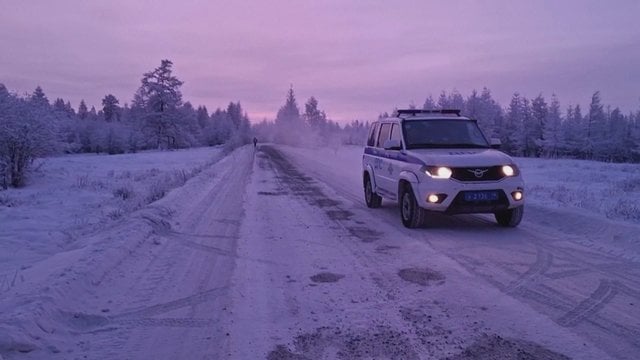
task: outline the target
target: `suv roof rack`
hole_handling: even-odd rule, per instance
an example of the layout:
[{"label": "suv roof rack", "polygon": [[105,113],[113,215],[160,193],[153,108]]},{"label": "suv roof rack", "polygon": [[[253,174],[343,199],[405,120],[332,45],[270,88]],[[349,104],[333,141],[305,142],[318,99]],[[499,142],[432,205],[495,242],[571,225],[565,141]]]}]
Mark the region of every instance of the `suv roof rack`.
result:
[{"label": "suv roof rack", "polygon": [[404,115],[412,115],[414,116],[420,114],[454,114],[458,116],[460,116],[460,112],[462,112],[458,109],[440,109],[436,110],[418,109],[398,109],[397,112],[397,116]]}]

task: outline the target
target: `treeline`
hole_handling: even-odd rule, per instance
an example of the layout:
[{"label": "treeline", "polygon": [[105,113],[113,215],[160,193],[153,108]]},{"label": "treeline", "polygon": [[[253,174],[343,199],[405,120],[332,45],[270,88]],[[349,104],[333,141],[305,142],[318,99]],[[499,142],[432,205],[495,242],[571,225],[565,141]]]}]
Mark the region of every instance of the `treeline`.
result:
[{"label": "treeline", "polygon": [[329,118],[325,111],[320,109],[318,100],[312,95],[305,103],[303,112],[299,106],[292,86],[288,92],[283,106],[278,111],[274,122],[265,119],[261,122],[254,125],[254,130],[259,138],[266,141],[299,146],[327,146],[336,147],[342,145],[363,145],[369,128],[369,122],[354,120],[343,126]]},{"label": "treeline", "polygon": [[[356,120],[343,126],[330,119],[315,97],[310,97],[301,109],[291,87],[274,121],[265,120],[252,126],[240,103],[230,102],[226,107],[210,112],[203,106],[194,107],[189,101],[183,101],[181,89],[183,82],[173,75],[172,61],[162,60],[160,66],[144,74],[130,104],[123,104],[112,94],[105,95],[100,108],[88,107],[82,100],[76,111],[68,101],[58,98],[51,103],[41,87],[37,87],[32,94],[18,95],[10,92],[0,83],[0,188],[24,185],[26,170],[35,158],[60,153],[101,153],[116,154],[153,149],[174,149],[225,144],[228,150],[247,143],[255,134],[261,142],[269,141],[295,145],[337,147],[344,144],[363,145],[370,123]],[[567,107],[564,112],[556,95],[547,100],[541,94],[531,100],[515,92],[508,107],[504,108],[493,99],[489,89],[485,88],[480,92],[474,91],[465,98],[457,90],[450,93],[442,92],[437,100],[429,95],[422,107],[426,109],[449,108],[462,110],[463,115],[476,119],[486,135],[501,139],[503,150],[513,155],[531,157],[565,157],[620,162],[640,162],[640,112],[623,114],[620,109],[602,105],[599,91],[593,94],[589,108],[583,111],[579,105]]]},{"label": "treeline", "polygon": [[85,102],[81,101],[76,112],[69,102],[59,98],[51,103],[41,87],[37,87],[33,93],[22,96],[9,92],[4,85],[0,84],[0,187],[21,186],[24,182],[25,171],[35,158],[58,153],[100,153],[117,154],[152,149],[174,149],[225,144],[232,148],[249,142],[251,129],[249,119],[239,103],[230,102],[226,108],[219,108],[211,113],[203,105],[195,108],[188,102],[183,102],[180,86],[184,83],[173,75],[171,60],[162,60],[159,67],[143,75],[140,86],[134,95],[131,104],[120,105],[120,100],[108,93],[102,100],[102,107],[98,110],[94,107],[88,108]]},{"label": "treeline", "polygon": [[475,90],[466,98],[456,91],[450,93],[442,92],[436,101],[430,95],[423,104],[424,109],[452,108],[462,110],[463,115],[476,119],[487,136],[501,139],[503,150],[513,155],[528,157],[556,157],[596,160],[611,162],[640,162],[640,111],[625,114],[618,108],[602,104],[600,93],[596,91],[592,97],[588,109],[584,110],[578,105],[569,105],[564,111],[556,95],[552,95],[549,101],[541,94],[531,100],[515,92],[508,107],[504,108],[493,99],[489,89],[485,88],[479,93]]}]

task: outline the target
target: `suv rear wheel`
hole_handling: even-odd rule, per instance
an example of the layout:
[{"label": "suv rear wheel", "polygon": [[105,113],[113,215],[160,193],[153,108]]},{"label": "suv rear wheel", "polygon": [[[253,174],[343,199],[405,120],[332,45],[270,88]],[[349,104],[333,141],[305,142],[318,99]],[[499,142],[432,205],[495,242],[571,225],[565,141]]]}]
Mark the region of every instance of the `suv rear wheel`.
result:
[{"label": "suv rear wheel", "polygon": [[412,190],[411,185],[407,184],[402,188],[400,199],[400,208],[401,218],[404,226],[408,228],[416,228],[422,226],[424,223],[426,211],[418,205],[414,194]]},{"label": "suv rear wheel", "polygon": [[364,187],[365,199],[366,203],[369,208],[376,208],[381,207],[382,197],[375,193],[373,190],[370,178],[366,173],[364,181]]},{"label": "suv rear wheel", "polygon": [[518,226],[522,219],[524,210],[524,206],[520,206],[515,208],[495,213],[495,217],[498,224],[504,227],[514,227]]}]

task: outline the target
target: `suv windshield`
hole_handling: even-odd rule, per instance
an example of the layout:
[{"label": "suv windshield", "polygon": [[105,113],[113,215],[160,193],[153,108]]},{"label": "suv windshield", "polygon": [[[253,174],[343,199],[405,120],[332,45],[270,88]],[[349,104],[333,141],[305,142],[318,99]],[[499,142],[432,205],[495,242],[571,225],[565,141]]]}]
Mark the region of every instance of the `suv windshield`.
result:
[{"label": "suv windshield", "polygon": [[475,121],[461,120],[457,119],[453,120],[444,119],[440,120],[412,120],[403,122],[403,127],[407,149],[428,148],[488,148],[490,147],[486,139],[478,127]]}]

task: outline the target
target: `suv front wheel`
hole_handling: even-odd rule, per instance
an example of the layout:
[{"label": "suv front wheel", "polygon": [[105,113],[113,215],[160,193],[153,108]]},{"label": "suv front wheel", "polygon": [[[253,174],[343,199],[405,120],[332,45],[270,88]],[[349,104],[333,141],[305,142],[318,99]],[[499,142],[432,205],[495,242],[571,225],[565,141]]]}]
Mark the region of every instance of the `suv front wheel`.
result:
[{"label": "suv front wheel", "polygon": [[524,206],[520,206],[515,208],[495,213],[495,217],[498,224],[504,227],[514,227],[518,226],[522,219],[524,210]]},{"label": "suv front wheel", "polygon": [[414,194],[412,190],[411,185],[405,184],[402,189],[400,197],[400,208],[401,218],[404,226],[408,228],[416,228],[422,226],[424,222],[426,211],[418,205]]}]

